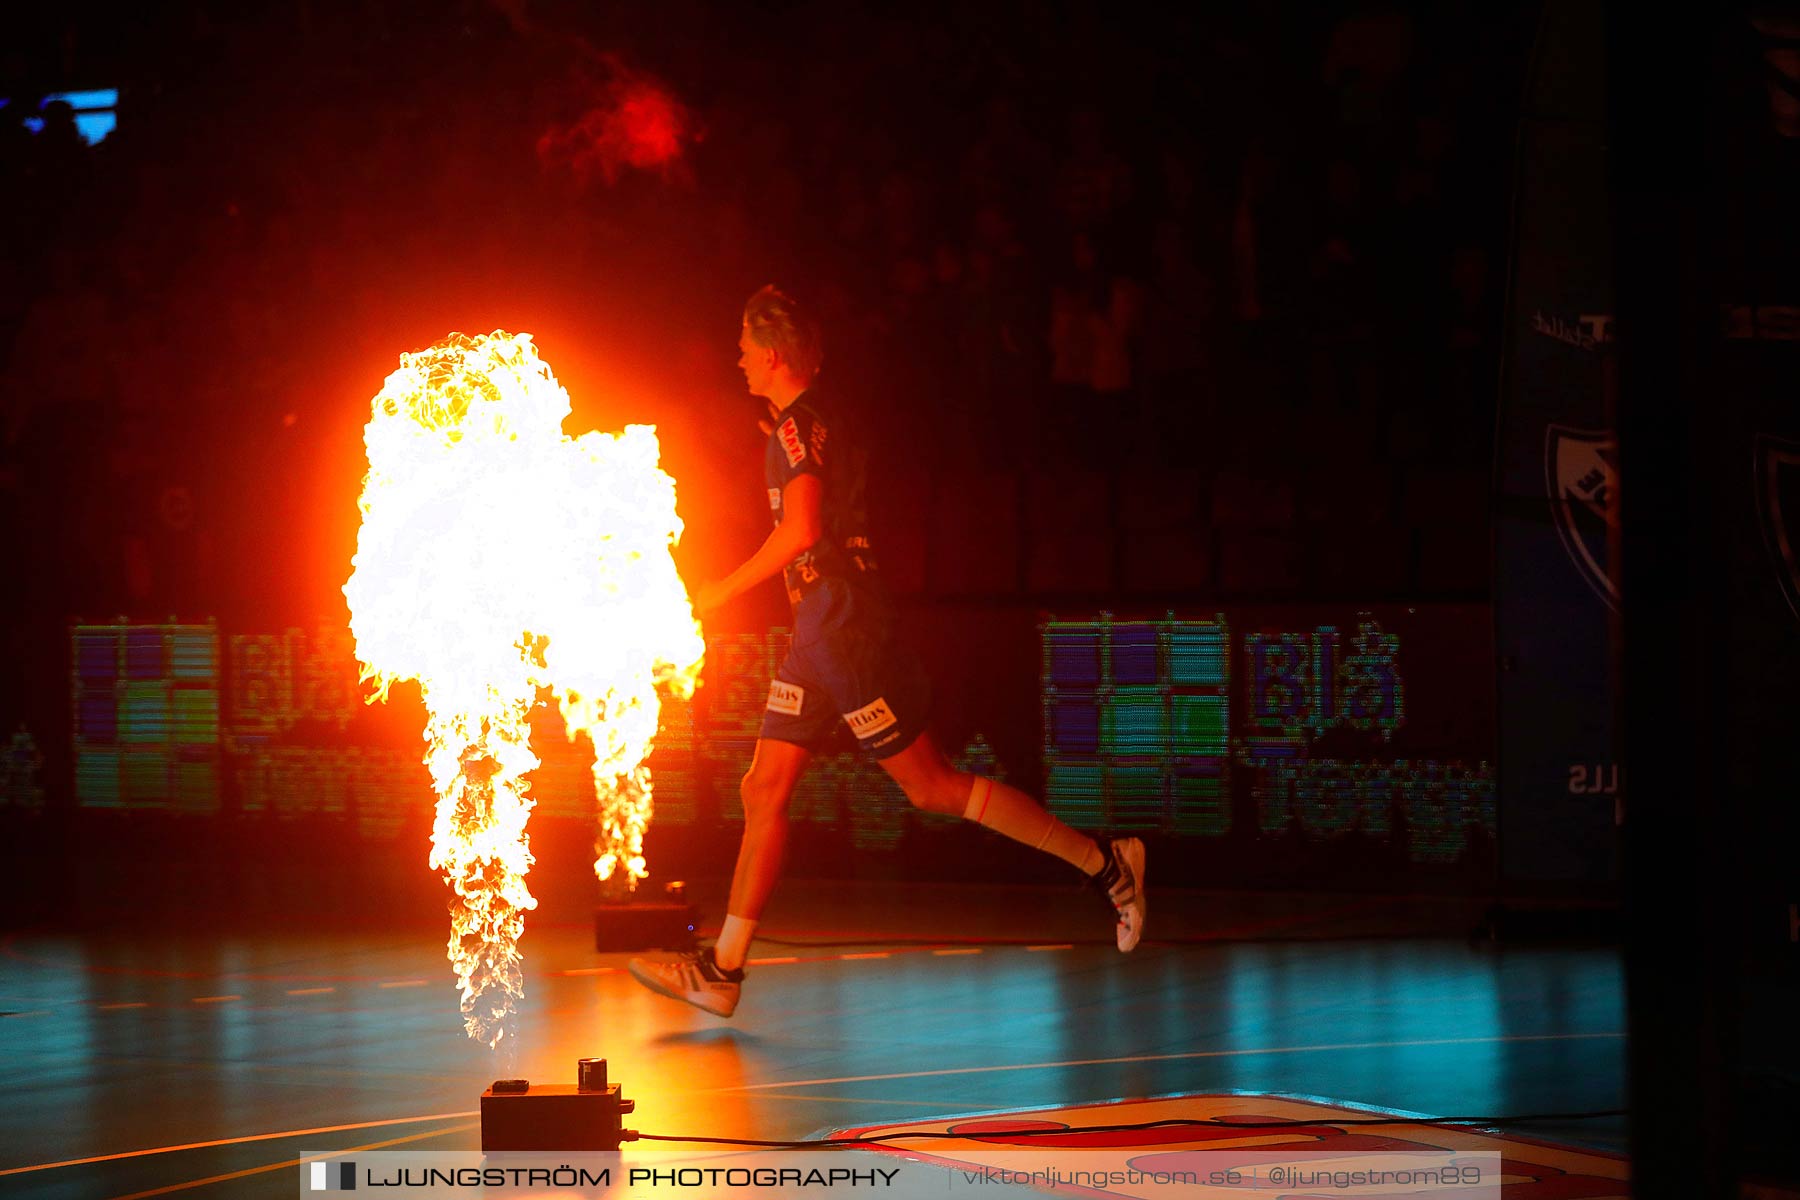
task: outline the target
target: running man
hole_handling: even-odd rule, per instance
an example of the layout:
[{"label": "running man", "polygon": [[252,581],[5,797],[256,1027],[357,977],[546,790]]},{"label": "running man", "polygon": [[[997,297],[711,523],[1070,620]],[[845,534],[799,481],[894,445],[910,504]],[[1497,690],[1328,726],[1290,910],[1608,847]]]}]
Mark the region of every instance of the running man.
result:
[{"label": "running man", "polygon": [[744,963],[758,921],[779,877],[788,835],[788,802],[810,758],[842,721],[919,809],[963,817],[1071,864],[1091,878],[1115,909],[1118,950],[1131,951],[1142,937],[1145,915],[1143,842],[1136,838],[1112,839],[1105,847],[1056,819],[1031,797],[1000,782],[956,771],[926,728],[930,690],[917,659],[896,639],[894,610],[879,575],[867,533],[862,462],[839,416],[813,387],[823,356],[819,327],[788,295],[770,285],[749,298],[742,320],[739,364],[751,394],[767,400],[770,416],[764,468],[774,528],[758,551],[722,581],[702,586],[694,600],[699,613],[711,612],[775,575],[783,575],[793,614],[792,648],[773,679],[751,768],[740,784],[745,824],[722,929],[715,943],[669,961],[633,959],[628,969],[645,987],[728,1018],[740,1000]]}]

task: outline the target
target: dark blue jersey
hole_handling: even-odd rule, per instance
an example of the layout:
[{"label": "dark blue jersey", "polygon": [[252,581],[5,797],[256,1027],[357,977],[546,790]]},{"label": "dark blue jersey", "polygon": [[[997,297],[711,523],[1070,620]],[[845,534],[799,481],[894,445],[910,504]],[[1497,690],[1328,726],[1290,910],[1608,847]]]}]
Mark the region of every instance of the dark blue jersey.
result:
[{"label": "dark blue jersey", "polygon": [[827,417],[818,398],[807,391],[777,415],[765,450],[765,475],[774,525],[779,526],[783,519],[782,493],[787,484],[804,473],[818,476],[823,484],[821,535],[817,542],[784,567],[784,581],[791,604],[795,607],[825,579],[840,579],[876,588],[876,565],[867,527],[865,456],[835,412]]}]

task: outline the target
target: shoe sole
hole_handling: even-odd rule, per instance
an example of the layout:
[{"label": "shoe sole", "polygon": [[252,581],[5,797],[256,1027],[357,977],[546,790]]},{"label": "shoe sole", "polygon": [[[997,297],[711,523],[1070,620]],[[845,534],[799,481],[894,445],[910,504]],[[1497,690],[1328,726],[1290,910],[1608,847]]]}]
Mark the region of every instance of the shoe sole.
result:
[{"label": "shoe sole", "polygon": [[653,973],[640,970],[636,962],[632,962],[628,964],[628,973],[641,984],[655,993],[693,1006],[718,1017],[729,1018],[735,1010],[735,1004],[727,1008],[721,1009],[695,998],[686,992],[677,990],[663,982],[661,978]]},{"label": "shoe sole", "polygon": [[1146,856],[1141,840],[1131,839],[1122,844],[1116,851],[1123,861],[1123,865],[1131,872],[1138,904],[1139,919],[1136,937],[1130,943],[1119,947],[1121,952],[1131,952],[1141,940],[1147,921],[1147,892],[1145,880],[1145,866]]}]

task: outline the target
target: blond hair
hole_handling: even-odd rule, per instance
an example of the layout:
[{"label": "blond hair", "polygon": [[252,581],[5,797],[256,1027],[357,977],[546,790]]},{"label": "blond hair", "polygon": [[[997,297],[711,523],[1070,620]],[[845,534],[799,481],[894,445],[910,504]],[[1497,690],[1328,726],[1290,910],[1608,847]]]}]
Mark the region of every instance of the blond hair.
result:
[{"label": "blond hair", "polygon": [[803,381],[810,381],[820,369],[823,359],[822,338],[818,323],[790,296],[772,284],[760,289],[747,300],[744,312],[744,324],[756,346],[774,350],[793,375]]}]

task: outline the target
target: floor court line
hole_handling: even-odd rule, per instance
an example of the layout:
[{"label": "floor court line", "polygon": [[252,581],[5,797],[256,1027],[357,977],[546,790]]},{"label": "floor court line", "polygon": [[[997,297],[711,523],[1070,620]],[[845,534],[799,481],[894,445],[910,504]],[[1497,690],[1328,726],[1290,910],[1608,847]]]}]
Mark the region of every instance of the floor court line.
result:
[{"label": "floor court line", "polygon": [[714,1092],[749,1092],[794,1087],[900,1079],[1134,1063],[1173,1061],[1275,1054],[1292,1054],[1350,1050],[1625,1038],[1624,1032],[1530,1035],[1321,1044],[1297,1046],[1205,1051],[983,1066],[825,1078],[743,1085],[704,1090]]},{"label": "floor court line", "polygon": [[283,1169],[293,1169],[303,1163],[368,1151],[409,1143],[475,1128],[480,1123],[472,1122],[461,1125],[343,1149],[297,1159],[287,1159],[271,1164],[184,1182],[112,1198],[114,1200],[139,1200]]},{"label": "floor court line", "polygon": [[144,1156],[278,1139],[404,1124],[446,1120],[478,1116],[478,1110],[418,1116],[267,1133],[192,1143],[142,1149],[84,1158],[0,1169],[0,1177],[58,1168],[119,1160]]},{"label": "floor court line", "polygon": [[956,1104],[941,1100],[891,1100],[879,1098],[867,1098],[768,1092],[764,1092],[755,1099],[782,1100],[818,1101],[836,1104],[851,1103],[930,1107],[942,1111],[956,1109]]}]

